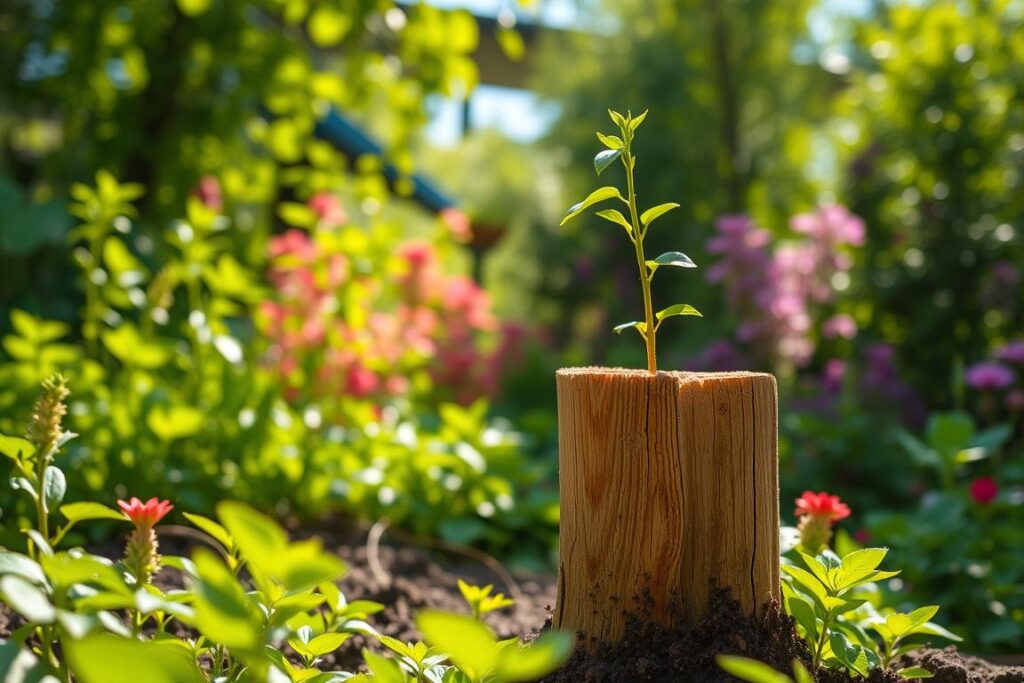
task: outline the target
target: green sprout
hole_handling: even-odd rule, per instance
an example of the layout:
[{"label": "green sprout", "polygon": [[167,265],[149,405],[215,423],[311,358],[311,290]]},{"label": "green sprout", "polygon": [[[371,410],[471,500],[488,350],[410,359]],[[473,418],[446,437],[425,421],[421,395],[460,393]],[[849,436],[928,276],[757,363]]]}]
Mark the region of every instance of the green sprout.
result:
[{"label": "green sprout", "polygon": [[638,209],[634,181],[636,158],[631,151],[635,132],[647,116],[647,111],[635,118],[629,113],[625,116],[609,109],[612,121],[619,127],[620,136],[597,133],[597,137],[606,148],[594,157],[595,172],[599,175],[618,159],[622,162],[626,176],[626,198],[617,187],[605,186],[594,191],[584,200],[570,207],[560,224],[564,225],[591,206],[609,199],[617,199],[629,208],[629,220],[619,210],[609,209],[598,211],[596,215],[624,228],[634,246],[639,270],[644,302],[644,320],[620,324],[612,330],[617,333],[629,328],[635,328],[646,343],[648,372],[656,374],[656,332],[668,317],[688,315],[701,317],[701,313],[688,304],[675,304],[654,313],[651,292],[651,283],[657,270],[664,265],[695,269],[696,265],[690,257],[678,251],[667,252],[651,260],[645,259],[643,241],[651,224],[658,218],[680,205],[670,202],[651,207],[641,214]]}]

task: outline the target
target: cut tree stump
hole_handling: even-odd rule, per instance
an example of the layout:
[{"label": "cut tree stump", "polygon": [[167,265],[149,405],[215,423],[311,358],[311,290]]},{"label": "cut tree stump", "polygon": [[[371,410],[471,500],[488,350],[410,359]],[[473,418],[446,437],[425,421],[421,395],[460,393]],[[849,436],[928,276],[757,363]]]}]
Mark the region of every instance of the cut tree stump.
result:
[{"label": "cut tree stump", "polygon": [[571,368],[557,372],[561,517],[558,593],[553,625],[581,635],[587,647],[620,639],[630,611],[670,626],[682,615],[692,623],[705,613],[712,586],[727,588],[748,614],[755,615],[770,601],[780,599],[779,558],[779,500],[777,446],[777,392],[775,378],[769,374],[661,372],[654,376],[644,371],[603,368]]}]

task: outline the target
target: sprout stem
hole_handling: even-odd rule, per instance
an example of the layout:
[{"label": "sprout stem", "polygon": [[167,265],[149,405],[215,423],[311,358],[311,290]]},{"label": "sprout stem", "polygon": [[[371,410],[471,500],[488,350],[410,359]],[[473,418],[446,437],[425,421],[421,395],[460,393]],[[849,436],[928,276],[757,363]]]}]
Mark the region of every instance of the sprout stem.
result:
[{"label": "sprout stem", "polygon": [[656,329],[654,317],[650,284],[651,280],[647,267],[643,249],[643,233],[638,216],[637,206],[634,186],[633,159],[631,152],[631,141],[627,131],[623,131],[625,135],[624,153],[621,157],[626,170],[627,186],[627,195],[632,226],[632,239],[635,247],[644,302],[645,312],[645,329],[643,334],[646,344],[647,362],[649,374],[657,374],[656,359]]}]

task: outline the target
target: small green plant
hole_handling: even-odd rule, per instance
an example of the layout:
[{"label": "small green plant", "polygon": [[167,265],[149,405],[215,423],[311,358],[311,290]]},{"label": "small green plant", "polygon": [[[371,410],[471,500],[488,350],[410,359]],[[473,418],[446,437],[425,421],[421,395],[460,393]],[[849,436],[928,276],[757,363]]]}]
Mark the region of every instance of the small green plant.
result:
[{"label": "small green plant", "polygon": [[[908,614],[893,612],[882,617],[861,593],[876,582],[895,577],[900,572],[877,569],[888,552],[883,548],[866,548],[851,552],[841,559],[829,549],[816,556],[798,552],[803,567],[785,563],[782,568],[788,579],[782,586],[787,610],[796,621],[811,650],[813,670],[819,667],[845,669],[853,674],[866,677],[872,669],[879,667],[890,668],[898,656],[920,647],[920,643],[908,644],[904,640],[915,635],[933,635],[956,641],[961,638],[929,620],[938,612],[938,607],[922,607]],[[919,667],[910,667],[897,670],[898,674],[907,679],[931,677],[931,673]],[[881,637],[881,645],[867,633],[869,627]]]},{"label": "small green plant", "polygon": [[595,171],[599,175],[616,161],[620,160],[625,170],[626,184],[626,197],[615,186],[604,186],[594,191],[584,200],[570,207],[559,225],[564,225],[590,207],[610,199],[617,199],[628,207],[629,219],[616,209],[605,209],[597,212],[597,216],[623,227],[634,246],[644,301],[644,320],[620,324],[613,329],[617,334],[628,328],[636,329],[646,344],[648,372],[657,373],[656,356],[656,333],[665,319],[675,316],[701,316],[701,312],[687,304],[676,304],[655,312],[652,305],[651,283],[657,270],[663,266],[695,268],[696,264],[686,254],[677,251],[667,252],[650,261],[645,257],[643,241],[651,224],[664,214],[678,207],[677,203],[663,203],[639,213],[634,180],[636,158],[632,153],[632,144],[635,133],[646,117],[647,111],[634,118],[629,112],[625,117],[617,112],[609,110],[612,121],[618,126],[620,135],[606,135],[598,132],[597,137],[607,148],[597,154],[594,160]]},{"label": "small green plant", "polygon": [[493,586],[489,585],[481,587],[471,585],[459,579],[458,584],[459,590],[469,606],[474,617],[478,619],[485,614],[495,610],[514,605],[515,601],[506,597],[503,593],[492,594]]},{"label": "small green plant", "polygon": [[[347,567],[316,538],[292,542],[277,522],[244,504],[225,500],[216,505],[216,519],[185,513],[186,518],[205,534],[208,547],[196,547],[190,557],[159,556],[157,525],[175,506],[161,499],[118,501],[120,512],[95,502],[62,503],[64,477],[54,474],[53,456],[69,435],[61,426],[68,389],[61,376],[45,381],[24,440],[0,435],[0,451],[14,460],[17,473],[13,485],[37,503],[37,527],[24,530],[28,554],[0,548],[0,601],[20,615],[22,623],[0,646],[0,679],[85,683],[132,680],[198,683],[343,683],[505,683],[533,680],[551,672],[563,662],[573,642],[569,634],[550,632],[527,647],[515,640],[498,641],[478,616],[511,602],[487,588],[460,587],[474,609],[474,617],[425,612],[419,624],[431,643],[404,643],[377,633],[366,619],[384,606],[370,601],[347,601],[335,582]],[[72,526],[88,520],[130,522],[133,526],[123,557],[117,562],[76,548],[59,550]],[[369,674],[321,670],[323,658],[344,645],[353,633],[379,639],[398,659],[362,652]],[[180,573],[185,588],[164,589],[153,577],[167,569]],[[59,514],[67,521],[60,526],[48,524]]]}]

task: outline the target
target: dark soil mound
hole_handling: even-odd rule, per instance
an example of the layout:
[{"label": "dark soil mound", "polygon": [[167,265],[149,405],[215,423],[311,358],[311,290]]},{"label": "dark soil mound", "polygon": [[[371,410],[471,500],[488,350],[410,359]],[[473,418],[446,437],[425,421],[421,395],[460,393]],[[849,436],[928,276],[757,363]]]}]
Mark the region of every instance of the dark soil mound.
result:
[{"label": "dark soil mound", "polygon": [[934,678],[928,680],[934,683],[1024,683],[1024,666],[999,666],[980,658],[962,655],[951,645],[944,649],[925,649],[909,653],[901,659],[901,666],[920,666],[934,673]]}]

